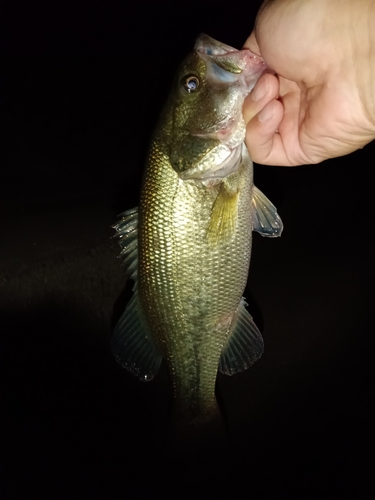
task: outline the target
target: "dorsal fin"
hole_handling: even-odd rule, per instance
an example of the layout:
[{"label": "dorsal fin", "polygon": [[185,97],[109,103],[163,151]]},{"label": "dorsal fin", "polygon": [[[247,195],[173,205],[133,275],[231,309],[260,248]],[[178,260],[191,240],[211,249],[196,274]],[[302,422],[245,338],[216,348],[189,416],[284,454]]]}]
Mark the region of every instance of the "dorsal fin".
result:
[{"label": "dorsal fin", "polygon": [[126,275],[134,280],[133,295],[120,319],[116,325],[111,345],[113,353],[117,361],[133,375],[144,381],[150,381],[156,374],[160,366],[162,358],[153,341],[150,330],[140,304],[137,287],[138,253],[138,209],[134,208],[120,214],[121,221],[113,226],[117,233],[114,237],[118,238],[121,249],[119,257],[123,257],[123,263]]},{"label": "dorsal fin", "polygon": [[111,227],[117,231],[113,238],[119,238],[118,242],[121,248],[121,251],[118,257],[123,257],[123,263],[125,270],[125,274],[136,282],[137,277],[138,257],[138,208],[136,207],[119,214],[121,221]]},{"label": "dorsal fin", "polygon": [[224,347],[220,358],[219,367],[220,372],[227,375],[233,375],[247,369],[259,359],[263,352],[264,345],[262,336],[249,313],[245,307],[247,305],[244,299],[242,298],[235,318],[233,322],[232,329],[226,344]]}]

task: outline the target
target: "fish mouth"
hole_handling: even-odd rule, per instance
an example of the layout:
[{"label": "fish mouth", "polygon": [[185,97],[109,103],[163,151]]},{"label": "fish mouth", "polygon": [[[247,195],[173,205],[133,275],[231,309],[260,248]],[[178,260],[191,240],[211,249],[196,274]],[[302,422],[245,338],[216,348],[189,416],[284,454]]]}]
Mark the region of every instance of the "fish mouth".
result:
[{"label": "fish mouth", "polygon": [[243,89],[244,95],[246,95],[251,91],[259,77],[264,73],[269,70],[261,57],[247,49],[238,50],[228,45],[222,43],[212,38],[205,34],[201,34],[196,41],[194,49],[197,53],[207,64],[207,78],[214,84],[218,85],[238,83]]}]

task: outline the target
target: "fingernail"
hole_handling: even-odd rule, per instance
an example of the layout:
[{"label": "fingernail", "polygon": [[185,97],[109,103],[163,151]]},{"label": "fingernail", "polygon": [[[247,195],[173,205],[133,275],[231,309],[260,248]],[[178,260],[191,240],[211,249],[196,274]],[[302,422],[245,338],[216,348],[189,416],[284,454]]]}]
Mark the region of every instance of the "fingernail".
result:
[{"label": "fingernail", "polygon": [[271,101],[258,115],[258,120],[262,123],[264,123],[272,119],[275,113],[275,106],[273,102]]},{"label": "fingernail", "polygon": [[262,81],[257,84],[251,93],[251,96],[252,100],[256,102],[262,99],[266,94],[268,90],[268,86],[267,81]]}]

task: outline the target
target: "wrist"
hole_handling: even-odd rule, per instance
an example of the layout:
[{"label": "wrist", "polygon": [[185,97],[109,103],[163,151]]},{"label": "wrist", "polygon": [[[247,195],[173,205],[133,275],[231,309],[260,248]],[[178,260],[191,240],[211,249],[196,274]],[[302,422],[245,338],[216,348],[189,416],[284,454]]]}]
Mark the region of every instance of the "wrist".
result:
[{"label": "wrist", "polygon": [[365,114],[370,123],[370,128],[369,132],[375,137],[375,0],[352,0],[351,21],[351,34],[353,47],[352,52],[352,65],[354,72],[360,100],[361,100]]}]

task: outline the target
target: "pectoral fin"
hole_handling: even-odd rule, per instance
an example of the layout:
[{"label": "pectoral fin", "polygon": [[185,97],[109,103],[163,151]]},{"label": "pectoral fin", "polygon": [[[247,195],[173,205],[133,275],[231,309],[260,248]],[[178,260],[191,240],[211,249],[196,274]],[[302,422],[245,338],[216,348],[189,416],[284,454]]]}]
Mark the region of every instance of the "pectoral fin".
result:
[{"label": "pectoral fin", "polygon": [[244,371],[257,361],[262,354],[264,345],[262,336],[249,313],[244,306],[248,305],[242,297],[236,317],[233,322],[232,330],[222,352],[219,364],[219,371],[224,374],[231,375]]},{"label": "pectoral fin", "polygon": [[233,236],[234,236],[237,225],[238,213],[238,191],[230,189],[224,180],[221,185],[220,189],[213,206],[209,223],[207,235],[210,243],[214,245],[220,242],[230,241]]},{"label": "pectoral fin", "polygon": [[253,190],[252,207],[252,212],[253,230],[266,237],[277,237],[281,235],[283,228],[283,223],[277,212],[276,207],[271,202],[259,189],[254,186]]}]

